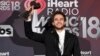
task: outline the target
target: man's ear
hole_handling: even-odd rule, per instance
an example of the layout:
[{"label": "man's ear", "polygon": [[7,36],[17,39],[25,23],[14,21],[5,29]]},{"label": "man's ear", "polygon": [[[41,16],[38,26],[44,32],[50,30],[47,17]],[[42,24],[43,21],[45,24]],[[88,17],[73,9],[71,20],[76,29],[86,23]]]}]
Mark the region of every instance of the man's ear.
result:
[{"label": "man's ear", "polygon": [[54,26],[54,22],[52,22],[53,27]]},{"label": "man's ear", "polygon": [[64,22],[64,26],[66,26],[66,22]]},{"label": "man's ear", "polygon": [[66,22],[63,23],[66,25]]}]

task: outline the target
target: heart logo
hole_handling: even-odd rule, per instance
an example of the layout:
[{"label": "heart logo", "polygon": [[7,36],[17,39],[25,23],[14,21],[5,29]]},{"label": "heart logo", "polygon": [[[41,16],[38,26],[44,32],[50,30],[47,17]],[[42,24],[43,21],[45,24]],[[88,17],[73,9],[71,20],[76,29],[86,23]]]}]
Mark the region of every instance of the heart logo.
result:
[{"label": "heart logo", "polygon": [[[43,0],[36,0],[36,2],[40,3],[41,7],[38,9],[37,10],[39,15],[46,7],[46,2]],[[24,4],[24,7],[27,8],[28,8],[28,5],[29,7],[32,0],[26,0]]]}]

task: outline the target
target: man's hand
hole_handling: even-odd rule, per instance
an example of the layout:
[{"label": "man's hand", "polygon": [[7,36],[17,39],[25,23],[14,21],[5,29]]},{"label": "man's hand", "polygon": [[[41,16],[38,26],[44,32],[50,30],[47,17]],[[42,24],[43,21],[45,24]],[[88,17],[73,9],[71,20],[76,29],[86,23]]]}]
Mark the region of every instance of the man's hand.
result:
[{"label": "man's hand", "polygon": [[34,6],[32,6],[28,5],[26,9],[25,7],[26,12],[28,12],[28,16],[26,21],[31,21],[32,18],[30,17],[33,15],[34,11]]},{"label": "man's hand", "polygon": [[29,11],[32,7],[29,5],[24,9],[27,11]]}]

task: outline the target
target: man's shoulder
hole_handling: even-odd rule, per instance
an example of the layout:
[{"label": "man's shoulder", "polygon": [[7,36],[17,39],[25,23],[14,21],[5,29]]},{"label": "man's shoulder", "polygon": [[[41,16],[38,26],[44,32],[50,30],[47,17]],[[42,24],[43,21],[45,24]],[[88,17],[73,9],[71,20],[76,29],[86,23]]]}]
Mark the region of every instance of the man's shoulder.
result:
[{"label": "man's shoulder", "polygon": [[67,31],[66,30],[66,35],[70,37],[67,38],[73,38],[77,39],[77,36],[74,34]]},{"label": "man's shoulder", "polygon": [[43,35],[47,35],[51,33],[53,31],[49,29],[50,30],[44,30]]}]

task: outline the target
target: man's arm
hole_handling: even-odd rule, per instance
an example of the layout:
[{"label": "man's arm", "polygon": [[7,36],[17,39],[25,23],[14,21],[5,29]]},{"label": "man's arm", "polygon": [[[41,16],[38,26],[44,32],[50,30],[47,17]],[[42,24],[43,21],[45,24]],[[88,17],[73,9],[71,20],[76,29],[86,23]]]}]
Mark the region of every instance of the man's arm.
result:
[{"label": "man's arm", "polygon": [[38,33],[32,32],[32,18],[31,17],[34,13],[34,7],[29,5],[27,6],[29,7],[25,8],[26,11],[30,11],[29,15],[25,21],[24,22],[25,34],[29,39],[40,42],[44,42],[45,36],[44,38],[44,34],[40,34]]},{"label": "man's arm", "polygon": [[73,51],[74,49],[73,53],[73,56],[81,56],[80,52],[80,48],[78,38],[74,35],[75,38],[74,45]]}]

